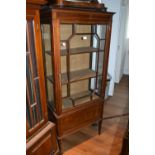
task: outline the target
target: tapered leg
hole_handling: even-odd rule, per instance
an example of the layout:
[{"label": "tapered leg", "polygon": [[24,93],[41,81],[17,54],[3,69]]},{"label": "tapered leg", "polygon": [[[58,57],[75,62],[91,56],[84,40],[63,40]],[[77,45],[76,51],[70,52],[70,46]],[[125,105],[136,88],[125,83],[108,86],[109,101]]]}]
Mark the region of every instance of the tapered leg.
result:
[{"label": "tapered leg", "polygon": [[101,134],[102,126],[102,121],[101,119],[98,123],[98,134],[100,135]]},{"label": "tapered leg", "polygon": [[62,139],[58,139],[59,152],[59,155],[62,155],[63,154],[62,149]]}]

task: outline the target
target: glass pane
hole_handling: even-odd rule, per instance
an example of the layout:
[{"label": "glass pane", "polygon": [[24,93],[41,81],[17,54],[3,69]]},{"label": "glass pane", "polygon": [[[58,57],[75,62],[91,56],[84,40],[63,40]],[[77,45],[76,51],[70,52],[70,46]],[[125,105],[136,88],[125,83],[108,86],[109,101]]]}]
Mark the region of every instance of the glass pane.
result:
[{"label": "glass pane", "polygon": [[37,78],[35,81],[36,97],[36,100],[38,108],[39,118],[38,118],[41,122],[42,118],[42,111],[41,107],[40,94],[40,90],[39,81]]},{"label": "glass pane", "polygon": [[53,51],[51,49],[51,31],[50,24],[43,24],[41,25],[42,37],[43,50],[44,58],[44,65],[46,81],[47,100],[48,103],[50,107],[53,107],[51,108],[55,109],[54,94],[53,85],[54,85],[53,68]]},{"label": "glass pane", "polygon": [[99,56],[98,69],[98,74],[101,75],[102,75],[103,67],[104,56],[104,52],[99,52]]},{"label": "glass pane", "polygon": [[55,108],[54,99],[54,93],[52,92],[54,92],[53,88],[53,84],[48,80],[47,81],[47,94],[48,98],[47,99],[48,103],[53,107],[51,108]]},{"label": "glass pane", "polygon": [[34,33],[34,28],[33,24],[34,24],[33,20],[31,20],[27,22],[28,28],[28,32],[29,38],[28,36],[29,42],[29,49],[31,53],[32,62],[33,72],[34,77],[38,76],[37,75],[37,71],[36,58],[35,46]]},{"label": "glass pane", "polygon": [[62,56],[61,59],[61,73],[66,73],[67,71],[67,65],[66,56]]},{"label": "glass pane", "polygon": [[76,27],[76,33],[91,33],[91,25],[81,25],[77,24]]},{"label": "glass pane", "polygon": [[38,121],[36,108],[34,107],[32,107],[32,111],[33,117],[34,125],[36,125]]},{"label": "glass pane", "polygon": [[62,40],[66,40],[69,39],[69,38],[72,34],[72,24],[61,24],[60,27],[61,40],[60,38],[61,42]]},{"label": "glass pane", "polygon": [[30,108],[28,104],[27,94],[26,97],[26,116],[28,123],[30,129],[32,126],[32,122],[30,112]]},{"label": "glass pane", "polygon": [[90,61],[90,54],[88,53],[84,53],[86,54],[81,54],[71,55],[70,58],[70,71],[76,71],[80,70],[89,69]]},{"label": "glass pane", "polygon": [[29,58],[27,57],[29,57],[27,54],[26,59],[26,71],[27,81],[27,85],[29,90],[30,104],[33,104],[35,101],[34,97],[33,84],[33,79],[31,71],[30,62]]},{"label": "glass pane", "polygon": [[106,25],[97,25],[97,35],[98,35],[100,39],[105,39],[106,29]]},{"label": "glass pane", "polygon": [[105,40],[100,40],[100,50],[103,51],[104,51],[105,44]]},{"label": "glass pane", "polygon": [[67,97],[67,85],[65,84],[63,85],[62,86],[62,95],[63,99],[65,97]]},{"label": "glass pane", "polygon": [[45,61],[46,59],[45,63],[46,67],[45,65],[46,75],[47,76],[53,76],[53,72],[52,63],[52,59],[51,61],[52,57],[53,56],[51,56],[46,53],[45,54]]},{"label": "glass pane", "polygon": [[26,38],[26,89],[26,115],[29,126],[29,128],[31,128],[33,127],[43,119],[42,113],[42,109],[40,95],[40,91],[39,78],[37,68],[37,64],[35,47],[34,28],[34,21],[32,20],[28,20],[27,22],[26,33],[27,31]]},{"label": "glass pane", "polygon": [[70,42],[70,48],[75,48],[82,47],[80,48],[85,47],[90,47],[90,43],[91,37],[90,35],[74,35]]},{"label": "glass pane", "polygon": [[43,44],[43,49],[44,53],[46,51],[51,51],[52,53],[51,48],[51,34],[50,25],[48,24],[42,24],[41,27],[42,34]]}]

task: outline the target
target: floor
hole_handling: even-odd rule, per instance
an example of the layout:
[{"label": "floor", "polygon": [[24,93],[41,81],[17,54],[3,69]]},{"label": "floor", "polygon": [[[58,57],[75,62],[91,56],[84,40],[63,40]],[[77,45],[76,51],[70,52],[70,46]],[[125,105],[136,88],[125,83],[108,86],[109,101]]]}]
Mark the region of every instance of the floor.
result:
[{"label": "floor", "polygon": [[128,122],[128,111],[129,105],[128,107],[129,99],[129,77],[127,76],[123,76],[123,77],[119,84],[116,84],[115,89],[114,95],[113,97],[109,97],[106,101],[104,109],[104,114],[103,118],[104,118],[102,126],[102,131],[101,135],[97,135],[97,126],[95,125],[88,126],[82,129],[78,132],[74,134],[69,136],[63,140],[63,145],[64,155],[119,155],[122,146],[122,142],[123,138]]}]

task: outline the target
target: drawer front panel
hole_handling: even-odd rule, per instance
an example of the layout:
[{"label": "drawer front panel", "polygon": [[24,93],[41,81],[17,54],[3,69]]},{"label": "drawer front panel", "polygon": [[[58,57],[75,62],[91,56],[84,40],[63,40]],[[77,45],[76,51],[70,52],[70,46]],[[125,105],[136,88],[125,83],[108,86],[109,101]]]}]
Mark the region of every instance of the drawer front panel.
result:
[{"label": "drawer front panel", "polygon": [[49,133],[46,137],[35,146],[32,148],[29,154],[32,155],[40,155],[44,154],[47,155],[51,155],[49,154],[53,151],[52,150],[51,135]]},{"label": "drawer front panel", "polygon": [[42,136],[38,135],[42,133],[39,133],[33,138],[28,142],[29,148],[27,149],[27,153],[25,154],[30,155],[50,155],[55,152],[57,151],[57,147],[55,126],[52,129],[46,132],[42,135],[40,135]]},{"label": "drawer front panel", "polygon": [[65,134],[69,134],[67,133],[72,132],[79,129],[84,126],[90,124],[92,121],[92,123],[102,118],[102,109],[103,105],[100,103],[95,103],[91,105],[94,105],[92,106],[89,105],[89,106],[75,112],[69,114],[65,116],[60,119],[60,124],[59,124],[61,127],[61,133],[59,133],[59,135],[60,137]]}]

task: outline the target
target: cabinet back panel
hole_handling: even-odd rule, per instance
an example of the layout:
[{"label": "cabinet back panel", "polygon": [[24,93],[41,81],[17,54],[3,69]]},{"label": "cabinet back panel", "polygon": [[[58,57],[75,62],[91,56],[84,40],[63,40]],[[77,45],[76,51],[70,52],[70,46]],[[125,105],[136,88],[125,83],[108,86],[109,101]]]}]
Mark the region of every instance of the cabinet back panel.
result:
[{"label": "cabinet back panel", "polygon": [[[90,47],[90,43],[91,37],[90,35],[77,35],[73,36],[73,37],[70,41],[70,48],[86,47]],[[87,38],[84,40],[83,37]]]},{"label": "cabinet back panel", "polygon": [[49,50],[47,51],[51,50],[51,42],[50,29],[50,25],[45,24],[43,25],[42,26],[43,36],[42,36],[44,39],[44,46],[46,51]]},{"label": "cabinet back panel", "polygon": [[53,71],[52,67],[51,56],[50,56],[47,54],[45,54],[45,56],[46,62],[45,60],[46,65],[45,70],[46,68],[46,75],[53,75]]},{"label": "cabinet back panel", "polygon": [[91,25],[78,25],[80,24],[76,25],[76,32],[79,33],[90,33],[91,31]]},{"label": "cabinet back panel", "polygon": [[47,90],[48,96],[48,100],[50,101],[54,101],[54,94],[53,85],[48,79],[47,82],[47,88],[48,92]]},{"label": "cabinet back panel", "polygon": [[62,56],[61,59],[61,73],[66,73],[67,71],[67,65],[66,60],[66,56]]},{"label": "cabinet back panel", "polygon": [[66,40],[70,37],[68,36],[71,36],[72,32],[72,25],[70,24],[61,24],[60,27],[61,40]]},{"label": "cabinet back panel", "polygon": [[82,81],[71,83],[71,95],[73,95],[77,93],[84,92],[82,91],[87,91],[88,90],[89,82],[88,80],[82,80]]},{"label": "cabinet back panel", "polygon": [[84,69],[88,69],[89,67],[89,54],[79,54],[77,55],[71,55],[70,62],[71,71],[81,70]]}]

